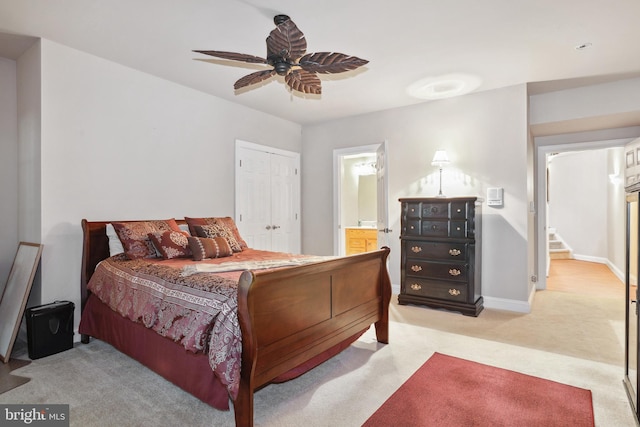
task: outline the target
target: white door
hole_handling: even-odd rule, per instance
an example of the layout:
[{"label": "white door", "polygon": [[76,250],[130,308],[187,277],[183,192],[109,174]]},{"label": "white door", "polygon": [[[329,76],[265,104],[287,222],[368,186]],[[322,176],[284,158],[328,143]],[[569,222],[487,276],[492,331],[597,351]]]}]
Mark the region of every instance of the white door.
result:
[{"label": "white door", "polygon": [[296,199],[295,195],[298,170],[295,163],[291,157],[275,154],[270,154],[270,161],[271,173],[270,175],[271,183],[270,187],[271,203],[271,250],[279,252],[299,252],[294,250],[296,246],[296,238],[295,232],[298,221],[298,213],[294,202]]},{"label": "white door", "polygon": [[377,218],[378,240],[377,244],[378,248],[385,246],[390,247],[389,236],[392,230],[389,229],[388,218],[388,193],[387,178],[386,155],[386,141],[380,145],[376,151],[376,166],[377,188]]},{"label": "white door", "polygon": [[299,183],[299,154],[241,141],[236,141],[236,200],[235,219],[240,233],[250,248],[295,253],[300,253],[300,229],[299,208],[300,204]]}]

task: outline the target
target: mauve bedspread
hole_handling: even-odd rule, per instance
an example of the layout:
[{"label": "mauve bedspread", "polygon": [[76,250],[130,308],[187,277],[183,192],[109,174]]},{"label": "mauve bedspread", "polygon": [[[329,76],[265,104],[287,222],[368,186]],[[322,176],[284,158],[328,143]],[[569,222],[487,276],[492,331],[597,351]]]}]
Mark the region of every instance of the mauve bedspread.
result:
[{"label": "mauve bedspread", "polygon": [[[122,254],[106,259],[98,265],[88,285],[88,289],[104,303],[122,316],[139,323],[180,344],[187,350],[195,353],[204,352],[208,354],[209,363],[215,374],[226,388],[233,399],[237,396],[240,374],[242,347],[241,333],[237,317],[237,282],[245,262],[263,262],[274,268],[273,260],[281,260],[284,264],[301,261],[293,255],[253,250],[249,249],[230,257],[198,262],[210,265],[226,263],[233,272],[193,274],[194,261],[190,259],[145,259],[129,260]],[[318,261],[317,257],[308,257],[309,262]]]}]

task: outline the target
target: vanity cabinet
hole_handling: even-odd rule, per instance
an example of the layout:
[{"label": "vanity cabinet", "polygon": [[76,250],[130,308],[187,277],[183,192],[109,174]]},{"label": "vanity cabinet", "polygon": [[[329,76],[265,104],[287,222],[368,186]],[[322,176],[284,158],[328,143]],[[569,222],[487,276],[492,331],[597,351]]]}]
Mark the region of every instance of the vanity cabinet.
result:
[{"label": "vanity cabinet", "polygon": [[461,197],[457,198],[401,198],[401,287],[398,299],[399,305],[415,304],[457,311],[470,316],[478,316],[483,308],[483,299],[481,293],[481,204],[476,197]]},{"label": "vanity cabinet", "polygon": [[354,228],[345,228],[346,255],[350,255],[360,253],[372,251],[377,249],[377,229],[373,228]]}]

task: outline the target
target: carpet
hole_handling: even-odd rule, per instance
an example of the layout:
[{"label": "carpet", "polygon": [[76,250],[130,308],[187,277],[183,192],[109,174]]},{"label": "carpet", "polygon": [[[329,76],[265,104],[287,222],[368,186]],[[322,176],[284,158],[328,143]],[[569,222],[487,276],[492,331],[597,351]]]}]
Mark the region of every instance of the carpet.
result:
[{"label": "carpet", "polygon": [[569,426],[573,427],[594,426],[594,420],[591,391],[519,373],[445,355],[436,352],[362,425],[368,427],[399,425],[407,426],[466,426]]},{"label": "carpet", "polygon": [[13,375],[12,376],[11,371],[18,369],[31,363],[29,360],[15,359],[11,358],[7,363],[0,363],[0,394],[13,389],[30,381],[30,378]]}]

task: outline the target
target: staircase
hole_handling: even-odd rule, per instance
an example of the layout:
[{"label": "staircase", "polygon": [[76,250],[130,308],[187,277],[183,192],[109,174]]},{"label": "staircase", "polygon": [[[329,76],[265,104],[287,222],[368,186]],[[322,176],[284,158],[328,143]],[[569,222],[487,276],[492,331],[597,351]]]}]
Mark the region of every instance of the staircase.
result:
[{"label": "staircase", "polygon": [[549,254],[551,259],[571,259],[573,258],[571,249],[567,247],[565,243],[557,233],[554,228],[549,228]]}]

